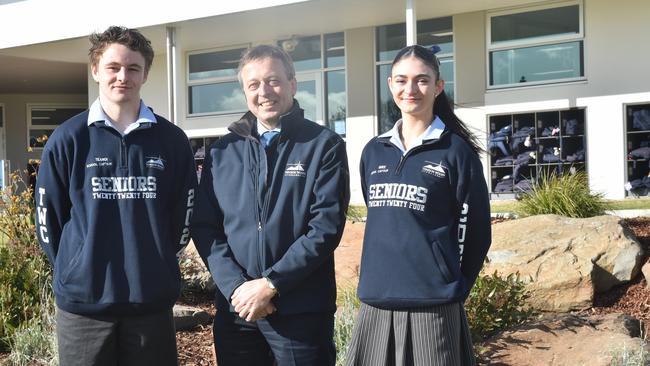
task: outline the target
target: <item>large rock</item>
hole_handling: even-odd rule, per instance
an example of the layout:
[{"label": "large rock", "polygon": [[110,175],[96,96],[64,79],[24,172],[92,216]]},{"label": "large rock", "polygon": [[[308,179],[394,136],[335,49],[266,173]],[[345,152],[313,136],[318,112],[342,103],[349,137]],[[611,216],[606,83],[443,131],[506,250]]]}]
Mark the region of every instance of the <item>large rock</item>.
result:
[{"label": "large rock", "polygon": [[484,269],[487,274],[496,270],[503,275],[519,272],[521,279],[526,282],[531,295],[530,304],[538,310],[562,312],[591,308],[594,293],[607,291],[613,286],[630,281],[640,272],[642,249],[632,232],[623,225],[620,218],[613,216],[602,216],[584,219],[576,219],[553,215],[539,215],[500,223],[493,226],[492,246],[488,254],[488,262]]},{"label": "large rock", "polygon": [[490,365],[515,366],[574,366],[578,365],[601,366],[610,366],[614,359],[619,359],[624,353],[637,355],[648,351],[647,346],[643,350],[644,342],[639,337],[640,322],[628,315],[618,314],[583,316],[563,314],[559,315],[548,315],[543,318],[498,334],[482,344],[482,358],[489,361]]},{"label": "large rock", "polygon": [[181,305],[174,305],[173,312],[175,327],[176,331],[185,330],[190,330],[200,325],[205,325],[209,324],[212,320],[211,316],[205,311],[199,308],[189,306]]}]

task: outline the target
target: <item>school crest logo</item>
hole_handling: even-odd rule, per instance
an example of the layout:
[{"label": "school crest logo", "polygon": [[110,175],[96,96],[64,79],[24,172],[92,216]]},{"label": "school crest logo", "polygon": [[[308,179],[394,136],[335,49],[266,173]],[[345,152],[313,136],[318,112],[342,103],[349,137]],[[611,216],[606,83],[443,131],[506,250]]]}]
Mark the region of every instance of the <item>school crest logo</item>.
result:
[{"label": "school crest logo", "polygon": [[427,161],[424,163],[426,163],[422,168],[422,172],[426,174],[432,175],[439,178],[445,178],[447,175],[447,168],[440,163],[435,163]]},{"label": "school crest logo", "polygon": [[303,164],[299,161],[298,163],[288,163],[286,166],[284,176],[299,177],[305,177],[306,173],[304,167],[305,164]]},{"label": "school crest logo", "polygon": [[165,168],[165,160],[159,157],[146,157],[146,164],[145,162],[146,167],[163,171]]}]

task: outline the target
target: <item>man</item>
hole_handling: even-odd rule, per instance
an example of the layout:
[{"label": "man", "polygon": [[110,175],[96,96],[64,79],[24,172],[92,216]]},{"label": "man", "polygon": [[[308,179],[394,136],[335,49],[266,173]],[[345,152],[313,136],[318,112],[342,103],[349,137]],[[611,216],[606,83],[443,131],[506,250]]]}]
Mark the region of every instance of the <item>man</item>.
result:
[{"label": "man", "polygon": [[217,312],[214,323],[214,338],[218,364],[222,366],[239,365],[334,365],[335,351],[332,339],[336,296],[333,253],[341,238],[349,199],[348,168],[344,141],[337,134],[304,118],[303,111],[293,98],[296,92],[295,72],[290,57],[279,47],[261,45],[246,51],[239,62],[239,79],[244,91],[249,111],[229,128],[231,132],[212,145],[207,154],[198,195],[192,230],[194,242],[210,269],[218,287],[215,301]]},{"label": "man", "polygon": [[187,138],[181,130],[165,119],[154,114],[140,99],[140,89],[145,82],[154,57],[150,42],[137,30],[112,26],[102,33],[90,35],[91,76],[99,84],[99,97],[88,110],[68,120],[56,129],[45,146],[37,179],[36,194],[38,238],[54,268],[53,288],[57,306],[56,318],[60,365],[178,365],[172,309],[180,290],[180,273],[176,255],[189,241],[189,222],[192,210],[196,177],[191,149]]}]

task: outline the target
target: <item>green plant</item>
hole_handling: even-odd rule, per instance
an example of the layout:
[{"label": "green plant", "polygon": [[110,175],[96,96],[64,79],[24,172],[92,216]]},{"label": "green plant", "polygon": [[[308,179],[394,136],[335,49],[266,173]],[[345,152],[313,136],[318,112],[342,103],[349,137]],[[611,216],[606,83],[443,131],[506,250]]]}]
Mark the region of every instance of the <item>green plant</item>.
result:
[{"label": "green plant", "polygon": [[589,188],[586,172],[577,172],[574,174],[566,174],[560,175],[553,173],[542,175],[540,181],[539,185],[534,186],[532,192],[524,194],[519,198],[519,203],[516,209],[517,213],[523,216],[528,216],[544,214],[555,214],[569,217],[582,218],[602,215],[609,209],[609,205],[603,198],[603,193],[592,193]]},{"label": "green plant", "polygon": [[367,214],[367,210],[365,206],[349,206],[348,208],[347,215],[347,219],[352,221],[355,222],[364,222]]},{"label": "green plant", "polygon": [[356,295],[356,287],[349,285],[347,285],[339,288],[338,299],[337,298],[338,308],[335,317],[334,339],[337,352],[336,366],[344,365],[345,356],[352,334],[357,313],[360,305],[360,301]]},{"label": "green plant", "polygon": [[[10,178],[9,184],[0,194],[1,209],[0,214],[0,350],[7,350],[15,333],[30,319],[37,317],[41,312],[41,304],[47,296],[51,296],[49,288],[51,269],[37,242],[34,221],[34,209],[32,192],[20,177],[19,173],[13,173]],[[44,293],[43,288],[49,289]]]},{"label": "green plant", "polygon": [[520,323],[527,319],[533,312],[526,304],[529,295],[525,289],[525,285],[519,278],[519,274],[510,274],[503,279],[496,271],[490,276],[481,275],[477,280],[465,304],[467,316],[473,340],[478,341],[487,337],[498,331]]},{"label": "green plant", "polygon": [[8,359],[9,365],[21,366],[34,365],[54,366],[57,365],[57,345],[55,327],[55,311],[54,300],[50,292],[49,286],[45,286],[43,296],[44,301],[41,307],[41,313],[37,317],[30,319],[21,325],[15,333],[11,342],[11,353]]},{"label": "green plant", "polygon": [[645,348],[647,345],[647,341],[639,339],[637,344],[633,345],[632,347],[628,347],[628,344],[624,344],[623,347],[614,351],[610,366],[645,366],[650,365],[650,354]]}]

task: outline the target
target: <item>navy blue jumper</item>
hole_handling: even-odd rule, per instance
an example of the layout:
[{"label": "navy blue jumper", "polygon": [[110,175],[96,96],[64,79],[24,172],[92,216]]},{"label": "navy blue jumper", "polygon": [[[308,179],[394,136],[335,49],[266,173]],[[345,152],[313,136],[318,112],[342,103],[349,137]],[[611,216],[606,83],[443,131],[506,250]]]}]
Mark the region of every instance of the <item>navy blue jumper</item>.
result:
[{"label": "navy blue jumper", "polygon": [[439,138],[426,140],[405,154],[384,135],[373,138],[363,150],[360,167],[362,190],[368,209],[363,248],[358,293],[361,301],[375,307],[387,309],[397,309],[460,302],[465,300],[480,271],[491,241],[490,215],[487,189],[479,157],[461,137],[445,128]]},{"label": "navy blue jumper", "polygon": [[124,136],[103,122],[87,123],[88,110],[58,126],[45,145],[36,183],[36,220],[37,236],[54,269],[53,285],[57,306],[68,312],[83,315],[129,315],[149,313],[171,308],[180,294],[180,273],[176,255],[190,241],[189,225],[196,185],[196,170],[189,141],[182,130],[156,114],[156,123],[146,122]]}]

